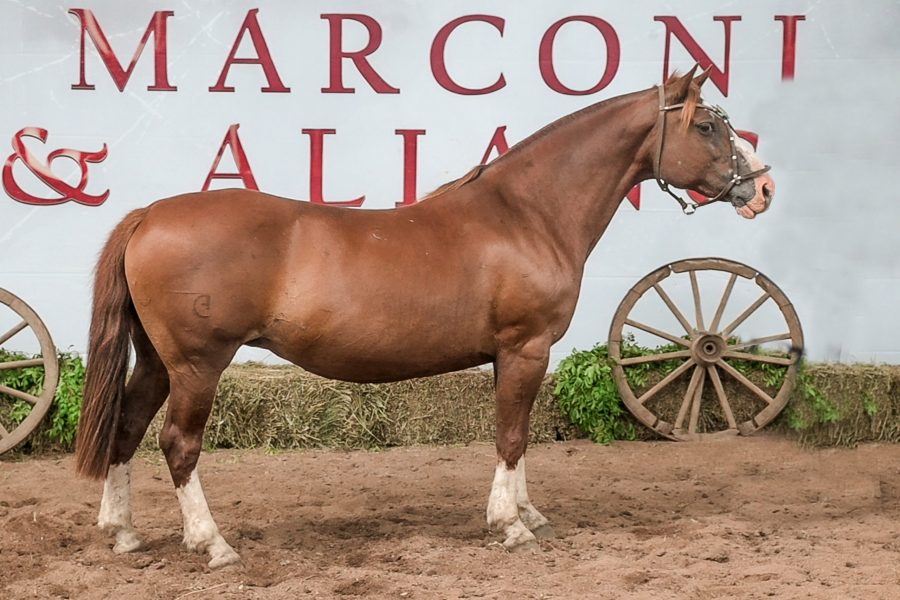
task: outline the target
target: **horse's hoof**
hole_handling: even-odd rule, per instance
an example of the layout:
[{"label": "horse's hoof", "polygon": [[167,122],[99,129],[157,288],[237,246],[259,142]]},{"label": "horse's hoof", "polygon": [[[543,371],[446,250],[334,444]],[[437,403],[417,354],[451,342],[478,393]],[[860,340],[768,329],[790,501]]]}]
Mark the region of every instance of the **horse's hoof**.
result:
[{"label": "horse's hoof", "polygon": [[240,562],[240,556],[235,551],[231,550],[230,551],[218,556],[213,557],[208,563],[209,569],[217,569],[236,564]]},{"label": "horse's hoof", "polygon": [[223,539],[222,544],[217,544],[210,548],[210,553],[211,559],[208,563],[209,569],[217,569],[240,562],[240,557]]},{"label": "horse's hoof", "polygon": [[532,531],[533,535],[538,539],[552,539],[556,538],[556,533],[552,526],[546,523],[538,527]]},{"label": "horse's hoof", "polygon": [[134,531],[120,530],[116,536],[116,543],[113,549],[113,553],[120,554],[132,552],[139,550],[143,547],[143,542]]},{"label": "horse's hoof", "polygon": [[531,538],[526,540],[511,542],[508,541],[503,544],[508,552],[520,554],[527,553],[535,554],[540,552],[541,548],[536,539]]}]

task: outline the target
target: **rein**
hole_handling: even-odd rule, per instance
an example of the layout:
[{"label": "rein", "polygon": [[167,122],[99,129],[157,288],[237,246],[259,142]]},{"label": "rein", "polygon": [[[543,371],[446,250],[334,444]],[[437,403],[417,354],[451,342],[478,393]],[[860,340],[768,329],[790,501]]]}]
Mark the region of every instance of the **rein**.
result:
[{"label": "rein", "polygon": [[654,164],[654,176],[661,190],[672,196],[680,205],[684,214],[691,215],[698,208],[717,201],[726,201],[725,196],[737,185],[745,180],[752,179],[770,170],[771,166],[767,165],[760,169],[742,174],[738,173],[738,153],[735,138],[737,133],[731,124],[727,113],[720,107],[701,103],[697,106],[706,110],[723,121],[729,130],[729,140],[731,148],[731,178],[717,195],[705,203],[701,204],[685,200],[673,192],[660,173],[660,168],[665,136],[665,124],[667,112],[683,109],[685,102],[666,106],[664,86],[657,86],[659,94],[659,107],[657,125],[659,132],[657,139],[657,149]]}]

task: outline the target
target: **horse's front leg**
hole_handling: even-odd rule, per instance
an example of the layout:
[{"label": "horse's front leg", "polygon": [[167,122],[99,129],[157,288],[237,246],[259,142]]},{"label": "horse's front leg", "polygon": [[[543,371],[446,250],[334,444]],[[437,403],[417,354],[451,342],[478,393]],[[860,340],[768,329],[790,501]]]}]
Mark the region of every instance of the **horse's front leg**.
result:
[{"label": "horse's front leg", "polygon": [[487,508],[487,521],[490,529],[501,532],[505,537],[503,544],[508,550],[537,549],[536,537],[529,527],[542,531],[548,521],[530,503],[525,482],[524,457],[528,436],[530,411],[546,371],[549,355],[549,344],[541,340],[533,340],[511,350],[502,351],[495,362],[496,396],[496,444],[498,461]]},{"label": "horse's front leg", "polygon": [[537,510],[531,502],[528,494],[526,480],[525,459],[524,454],[519,460],[516,466],[517,494],[517,504],[519,516],[524,525],[538,538],[551,538],[555,537],[555,533],[547,518]]}]

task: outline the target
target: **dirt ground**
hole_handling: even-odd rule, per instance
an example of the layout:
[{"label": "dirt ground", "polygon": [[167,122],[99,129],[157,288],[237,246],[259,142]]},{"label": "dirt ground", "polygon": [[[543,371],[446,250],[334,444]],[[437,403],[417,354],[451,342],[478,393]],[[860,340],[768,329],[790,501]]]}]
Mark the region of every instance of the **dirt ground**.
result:
[{"label": "dirt ground", "polygon": [[221,531],[243,557],[243,564],[211,573],[204,558],[180,547],[180,512],[163,461],[155,455],[141,456],[135,467],[135,524],[150,545],[146,551],[122,556],[111,553],[112,542],[94,527],[102,485],[74,478],[72,457],[0,463],[0,598],[131,598],[374,598],[442,599],[447,598],[779,598],[899,598],[900,594],[900,446],[873,445],[851,450],[804,450],[777,436],[696,443],[617,443],[604,448],[585,441],[536,446],[527,453],[531,499],[553,521],[558,537],[544,542],[540,553],[508,554],[485,527],[484,508],[493,470],[493,447],[485,444],[448,448],[416,447],[377,452],[311,451],[269,455],[262,452],[222,451],[202,456],[201,476]]}]

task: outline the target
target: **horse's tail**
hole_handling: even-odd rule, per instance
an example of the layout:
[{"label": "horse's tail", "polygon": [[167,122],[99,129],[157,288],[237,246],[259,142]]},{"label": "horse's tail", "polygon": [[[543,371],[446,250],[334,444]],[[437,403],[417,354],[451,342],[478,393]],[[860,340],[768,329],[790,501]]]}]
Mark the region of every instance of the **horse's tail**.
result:
[{"label": "horse's tail", "polygon": [[95,271],[92,316],[89,334],[88,357],[83,399],[76,440],[76,473],[89,478],[100,479],[106,476],[112,459],[113,447],[125,390],[125,383],[130,356],[130,330],[133,325],[139,326],[126,280],[124,260],[126,246],[149,209],[141,208],[131,212],[115,227],[101,253]]}]

